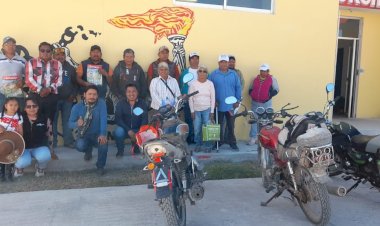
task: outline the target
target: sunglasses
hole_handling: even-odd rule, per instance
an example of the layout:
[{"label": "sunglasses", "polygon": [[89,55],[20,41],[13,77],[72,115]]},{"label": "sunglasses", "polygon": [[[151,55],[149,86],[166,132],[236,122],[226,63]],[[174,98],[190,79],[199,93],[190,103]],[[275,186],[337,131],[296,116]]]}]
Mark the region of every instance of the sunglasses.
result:
[{"label": "sunglasses", "polygon": [[44,53],[47,52],[45,53],[50,53],[52,51],[49,49],[40,49],[40,52]]},{"label": "sunglasses", "polygon": [[26,105],[26,107],[24,108],[29,109],[34,108],[38,108],[38,105]]},{"label": "sunglasses", "polygon": [[198,70],[198,72],[203,73],[209,73],[205,70]]}]

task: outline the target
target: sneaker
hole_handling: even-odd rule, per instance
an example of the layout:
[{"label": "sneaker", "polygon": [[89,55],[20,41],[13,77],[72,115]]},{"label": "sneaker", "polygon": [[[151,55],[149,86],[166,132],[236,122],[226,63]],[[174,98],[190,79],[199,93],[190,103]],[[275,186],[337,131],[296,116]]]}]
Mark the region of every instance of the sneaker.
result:
[{"label": "sneaker", "polygon": [[247,145],[252,146],[256,144],[256,138],[252,137],[251,137],[249,141],[248,140]]},{"label": "sneaker", "polygon": [[236,144],[232,143],[231,145],[230,143],[230,147],[231,147],[233,151],[239,151],[239,149]]},{"label": "sneaker", "polygon": [[84,160],[86,161],[90,161],[92,158],[92,152],[86,152],[84,156]]},{"label": "sneaker", "polygon": [[23,169],[15,168],[14,175],[13,175],[16,179],[16,177],[20,177],[23,176]]},{"label": "sneaker", "polygon": [[41,177],[45,175],[44,170],[45,169],[42,169],[36,168],[35,176],[37,177]]},{"label": "sneaker", "polygon": [[124,151],[122,150],[118,150],[116,154],[116,158],[122,158],[124,154]]}]

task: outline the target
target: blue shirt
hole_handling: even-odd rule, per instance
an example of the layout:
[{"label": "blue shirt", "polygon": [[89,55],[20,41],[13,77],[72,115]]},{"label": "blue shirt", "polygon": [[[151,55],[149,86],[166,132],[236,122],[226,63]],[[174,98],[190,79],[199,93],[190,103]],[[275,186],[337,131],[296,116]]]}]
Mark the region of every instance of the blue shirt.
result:
[{"label": "blue shirt", "polygon": [[[85,133],[85,134],[89,134],[97,136],[106,136],[107,134],[107,110],[105,101],[102,99],[98,99],[96,105],[93,110],[92,121],[89,127]],[[69,120],[69,127],[72,129],[77,128],[77,122],[80,117],[81,116],[83,120],[86,112],[86,108],[85,105],[83,101],[80,101],[80,102],[74,105],[71,111],[70,117]]]},{"label": "blue shirt", "polygon": [[223,112],[224,112],[228,111],[232,109],[232,104],[227,104],[225,103],[225,99],[230,96],[234,96],[235,97],[239,100],[241,99],[241,85],[240,80],[236,72],[232,70],[228,69],[228,71],[227,72],[223,72],[218,69],[217,69],[210,74],[208,79],[212,82],[213,82],[215,89],[216,100],[218,104],[218,111]]}]

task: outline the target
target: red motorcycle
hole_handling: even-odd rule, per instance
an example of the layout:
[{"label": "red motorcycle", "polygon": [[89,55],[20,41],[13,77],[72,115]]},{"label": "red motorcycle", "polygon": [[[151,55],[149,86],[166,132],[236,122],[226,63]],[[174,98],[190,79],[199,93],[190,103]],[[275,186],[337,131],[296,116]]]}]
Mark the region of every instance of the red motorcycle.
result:
[{"label": "red motorcycle", "polygon": [[[244,116],[249,116],[249,123],[257,123],[259,133],[258,136],[258,156],[262,172],[263,185],[267,193],[276,190],[275,194],[265,202],[261,202],[261,206],[266,206],[275,198],[279,197],[284,191],[288,191],[291,195],[292,201],[297,200],[302,210],[308,219],[315,225],[325,225],[329,222],[330,216],[330,202],[326,186],[324,183],[328,180],[327,167],[333,162],[334,156],[333,148],[331,144],[331,135],[326,126],[316,122],[306,116],[290,115],[288,111],[298,107],[286,108],[289,104],[282,107],[280,111],[274,112],[273,108],[266,108],[260,107],[256,109],[256,112],[248,111],[246,107],[241,104],[244,108],[242,112],[235,115],[235,117]],[[285,118],[289,117],[282,129],[272,124],[279,124],[284,122],[278,118]],[[230,104],[238,102],[235,97],[228,97],[225,103]]]}]

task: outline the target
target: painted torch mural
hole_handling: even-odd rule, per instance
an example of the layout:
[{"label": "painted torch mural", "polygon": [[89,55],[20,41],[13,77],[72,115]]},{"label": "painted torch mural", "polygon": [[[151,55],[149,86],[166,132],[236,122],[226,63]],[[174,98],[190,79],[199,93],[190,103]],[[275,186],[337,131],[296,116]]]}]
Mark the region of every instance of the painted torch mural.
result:
[{"label": "painted torch mural", "polygon": [[144,13],[140,14],[127,14],[123,16],[118,16],[108,20],[109,23],[119,28],[132,28],[147,29],[155,34],[155,38],[154,43],[155,43],[162,38],[165,37],[173,44],[173,61],[179,65],[181,69],[186,69],[186,56],[184,46],[184,42],[194,22],[194,14],[192,10],[182,7],[164,7],[159,9],[151,9]]}]

